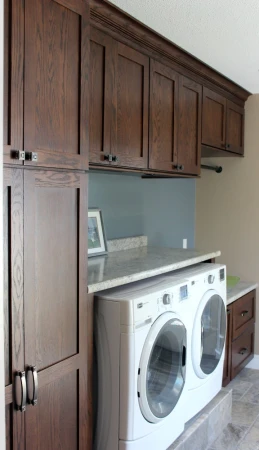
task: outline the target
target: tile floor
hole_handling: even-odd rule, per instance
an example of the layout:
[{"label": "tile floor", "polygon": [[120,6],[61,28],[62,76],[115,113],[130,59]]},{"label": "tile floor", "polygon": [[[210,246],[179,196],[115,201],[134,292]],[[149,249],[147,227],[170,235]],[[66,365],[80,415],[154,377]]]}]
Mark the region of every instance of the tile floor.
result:
[{"label": "tile floor", "polygon": [[232,389],[233,400],[232,415],[232,422],[225,429],[209,448],[208,450],[232,450],[236,449],[241,450],[259,450],[259,370],[245,369],[225,388],[229,390]]}]

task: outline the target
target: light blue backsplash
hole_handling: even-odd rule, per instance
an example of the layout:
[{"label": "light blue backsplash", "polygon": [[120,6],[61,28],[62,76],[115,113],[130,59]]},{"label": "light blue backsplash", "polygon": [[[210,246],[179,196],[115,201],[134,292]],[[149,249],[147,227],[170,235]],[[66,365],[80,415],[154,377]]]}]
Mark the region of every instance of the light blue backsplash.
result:
[{"label": "light blue backsplash", "polygon": [[89,176],[89,208],[98,207],[102,210],[107,239],[112,239],[140,235],[147,235],[149,244],[170,247],[182,247],[182,238],[188,238],[188,248],[192,248],[194,244],[195,228],[195,180],[189,179],[143,179],[139,176],[122,174],[102,173],[91,172]]}]

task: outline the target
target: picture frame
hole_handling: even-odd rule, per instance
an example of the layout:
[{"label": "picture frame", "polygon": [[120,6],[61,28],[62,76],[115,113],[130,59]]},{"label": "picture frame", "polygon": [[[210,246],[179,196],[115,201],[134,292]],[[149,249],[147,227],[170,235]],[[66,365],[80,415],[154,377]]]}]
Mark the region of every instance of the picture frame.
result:
[{"label": "picture frame", "polygon": [[92,208],[88,210],[88,257],[97,256],[107,254],[107,244],[106,239],[101,210],[97,208]]}]

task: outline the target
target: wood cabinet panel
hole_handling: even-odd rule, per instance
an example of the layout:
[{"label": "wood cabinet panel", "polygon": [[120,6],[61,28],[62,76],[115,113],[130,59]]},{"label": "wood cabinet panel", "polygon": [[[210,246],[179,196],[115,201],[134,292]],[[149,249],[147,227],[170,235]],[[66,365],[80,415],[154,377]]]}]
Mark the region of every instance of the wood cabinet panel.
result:
[{"label": "wood cabinet panel", "polygon": [[180,75],[179,84],[179,105],[178,138],[178,146],[177,159],[180,166],[184,165],[183,173],[197,175],[200,173],[201,141],[201,125],[202,103],[202,86],[191,80]]},{"label": "wood cabinet panel", "polygon": [[203,90],[203,101],[202,124],[202,143],[209,146],[221,148],[225,149],[226,145],[226,106],[227,102],[226,98],[214,92],[209,89],[204,87]]},{"label": "wood cabinet panel", "polygon": [[254,353],[254,325],[252,324],[248,329],[235,340],[232,343],[232,356],[231,375],[232,380],[252,358]]},{"label": "wood cabinet panel", "polygon": [[178,74],[168,67],[163,65],[157,61],[151,60],[150,67],[150,132],[149,143],[150,147],[149,162],[149,168],[159,170],[172,172],[177,162],[177,130],[178,108],[178,85],[179,79]]},{"label": "wood cabinet panel", "polygon": [[6,443],[5,450],[12,450],[13,446],[12,445],[12,434],[11,417],[12,413],[11,410],[11,406],[9,405],[8,404],[5,408],[5,425]]},{"label": "wood cabinet panel", "polygon": [[[89,328],[87,293],[87,241],[86,237],[87,221],[87,175],[74,172],[30,171],[24,173],[24,264],[26,271],[24,282],[25,310],[25,365],[36,365],[39,379],[39,406],[31,407],[26,417],[26,448],[43,449],[42,437],[48,435],[48,448],[55,450],[61,448],[77,448],[82,449],[91,448],[91,411],[86,407],[91,386],[91,381],[88,375],[88,355],[87,348]],[[43,421],[44,408],[48,409],[51,416]],[[68,438],[63,424],[74,430]],[[71,373],[70,381],[62,381],[62,377]],[[58,436],[62,428],[64,435]],[[56,418],[53,423],[52,419],[56,413]],[[60,401],[52,402],[59,397]],[[28,388],[32,389],[30,381]],[[53,425],[56,431],[52,433]],[[76,397],[71,400],[72,394]],[[49,408],[46,403],[50,402]]]},{"label": "wood cabinet panel", "polygon": [[[43,386],[39,386],[39,400],[36,407],[29,407],[26,413],[26,450],[42,450],[51,449],[56,450],[60,449],[65,450],[79,449],[78,442],[79,431],[78,414],[79,402],[78,395],[79,385],[77,372],[76,370],[61,377],[57,380]],[[84,448],[87,449],[86,445]]]},{"label": "wood cabinet panel", "polygon": [[228,100],[227,103],[227,111],[226,142],[227,142],[226,147],[229,151],[239,154],[244,155],[244,109],[232,102]]},{"label": "wood cabinet panel", "polygon": [[24,163],[13,158],[13,150],[23,150],[23,88],[24,90],[23,77],[24,49],[24,29],[23,2],[16,0],[5,0],[4,3],[4,143],[4,159],[4,163],[11,163],[15,165],[21,165]]},{"label": "wood cabinet panel", "polygon": [[233,339],[236,339],[247,327],[255,322],[255,291],[252,291],[241,298],[237,301],[233,303]]},{"label": "wood cabinet panel", "polygon": [[223,386],[225,386],[230,382],[231,378],[231,351],[232,331],[232,324],[233,314],[232,305],[227,306],[227,330],[225,346],[225,355],[223,371]]},{"label": "wood cabinet panel", "polygon": [[[10,448],[24,450],[24,414],[16,410],[16,405],[13,405],[14,392],[16,391],[18,405],[21,397],[18,383],[16,385],[16,372],[24,370],[24,334],[23,336],[24,322],[23,291],[23,174],[21,170],[17,169],[5,169],[4,174],[4,229],[5,233],[4,254],[4,314],[5,336],[5,362],[6,366],[5,379],[5,398],[7,417],[6,419],[7,443]],[[8,228],[8,236],[6,234]]]},{"label": "wood cabinet panel", "polygon": [[116,122],[112,124],[111,131],[111,153],[119,158],[115,164],[130,167],[147,167],[148,145],[148,106],[149,84],[149,58],[142,54],[118,42],[114,44],[116,49],[115,94],[116,110]]},{"label": "wood cabinet panel", "polygon": [[74,0],[57,2],[53,0],[27,0],[25,4],[25,64],[24,87],[24,149],[29,152],[38,152],[38,162],[26,161],[27,164],[50,167],[61,167],[77,169],[87,169],[88,139],[88,72],[89,54],[88,33],[89,5],[85,2]]},{"label": "wood cabinet panel", "polygon": [[89,154],[90,162],[96,163],[109,164],[104,158],[104,154],[109,154],[111,145],[111,127],[112,105],[114,97],[114,87],[115,67],[114,56],[112,50],[112,40],[110,37],[96,29],[92,28],[90,36],[90,66],[89,75],[90,81],[89,85],[90,105],[89,134],[90,132],[90,152]]}]

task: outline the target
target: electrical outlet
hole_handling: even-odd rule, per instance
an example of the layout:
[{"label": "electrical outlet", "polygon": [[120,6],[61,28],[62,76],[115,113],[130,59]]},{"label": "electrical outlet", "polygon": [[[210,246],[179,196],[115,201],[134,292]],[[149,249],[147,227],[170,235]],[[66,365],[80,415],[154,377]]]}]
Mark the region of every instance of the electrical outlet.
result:
[{"label": "electrical outlet", "polygon": [[187,238],[184,238],[183,241],[183,249],[187,249]]}]

